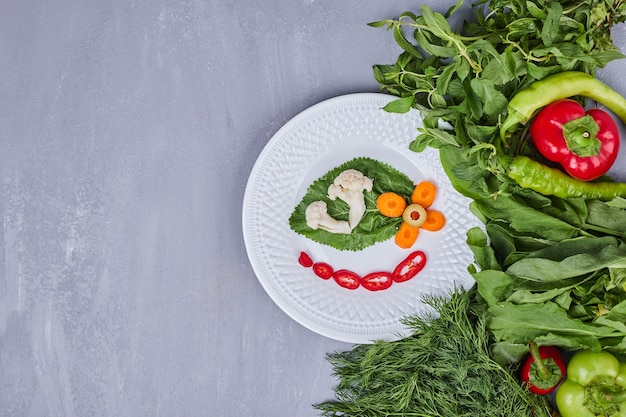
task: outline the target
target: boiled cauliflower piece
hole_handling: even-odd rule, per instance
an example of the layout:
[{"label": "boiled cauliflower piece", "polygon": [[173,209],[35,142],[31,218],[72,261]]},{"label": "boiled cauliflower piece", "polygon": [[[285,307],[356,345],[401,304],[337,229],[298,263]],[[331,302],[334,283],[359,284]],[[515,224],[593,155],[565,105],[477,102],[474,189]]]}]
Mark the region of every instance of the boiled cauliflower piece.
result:
[{"label": "boiled cauliflower piece", "polygon": [[305,212],[306,222],[309,227],[315,230],[320,229],[325,230],[331,233],[336,233],[347,234],[351,233],[351,229],[349,223],[346,221],[337,220],[330,216],[327,211],[327,204],[323,201],[316,201],[308,205]]},{"label": "boiled cauliflower piece", "polygon": [[364,214],[366,209],[364,191],[371,191],[373,186],[373,181],[364,175],[360,171],[353,169],[349,169],[340,173],[329,187],[328,192],[328,197],[332,200],[338,198],[348,204],[349,208],[349,224],[351,231],[355,228],[361,220]]}]

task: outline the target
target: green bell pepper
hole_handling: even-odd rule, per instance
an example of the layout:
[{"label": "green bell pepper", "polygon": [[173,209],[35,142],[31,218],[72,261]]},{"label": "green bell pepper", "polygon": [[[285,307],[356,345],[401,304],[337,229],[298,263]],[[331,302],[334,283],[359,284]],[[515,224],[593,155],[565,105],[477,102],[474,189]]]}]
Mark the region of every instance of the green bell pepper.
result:
[{"label": "green bell pepper", "polygon": [[556,396],[556,404],[562,417],[626,417],[626,363],[622,363],[614,356],[607,351],[597,352],[584,350],[576,353],[571,359],[567,368],[567,377],[559,387]]}]

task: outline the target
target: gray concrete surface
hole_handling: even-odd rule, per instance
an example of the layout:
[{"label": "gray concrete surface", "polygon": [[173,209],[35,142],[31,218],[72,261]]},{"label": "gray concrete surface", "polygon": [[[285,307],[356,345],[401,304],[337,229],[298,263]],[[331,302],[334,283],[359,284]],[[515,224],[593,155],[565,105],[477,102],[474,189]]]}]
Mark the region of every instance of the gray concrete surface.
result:
[{"label": "gray concrete surface", "polygon": [[[311,405],[331,398],[335,381],[324,354],[351,347],[307,330],[284,314],[263,291],[248,262],[242,237],[240,209],[249,172],[268,139],[289,119],[317,102],[343,94],[378,91],[371,69],[373,64],[394,62],[398,52],[390,33],[365,26],[368,22],[396,16],[404,10],[417,10],[417,2],[406,0],[373,1],[285,0],[252,1],[192,0],[58,0],[0,1],[0,313],[0,416],[30,417],[255,416],[316,416]],[[600,75],[625,94],[624,62],[612,64]],[[456,1],[423,1],[441,12]],[[626,30],[617,27],[616,40],[626,46]]]}]

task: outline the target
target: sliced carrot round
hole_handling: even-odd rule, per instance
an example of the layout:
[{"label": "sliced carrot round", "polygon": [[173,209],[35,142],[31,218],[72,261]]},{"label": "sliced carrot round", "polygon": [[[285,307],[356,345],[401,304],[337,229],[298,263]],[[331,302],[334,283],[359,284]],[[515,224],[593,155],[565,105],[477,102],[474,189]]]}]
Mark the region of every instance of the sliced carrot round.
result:
[{"label": "sliced carrot round", "polygon": [[425,208],[428,208],[433,202],[435,198],[437,190],[435,184],[429,181],[421,181],[415,188],[411,196],[411,203],[419,204]]},{"label": "sliced carrot round", "polygon": [[396,193],[392,192],[385,192],[380,195],[377,199],[376,203],[377,207],[381,214],[385,216],[394,218],[396,217],[400,217],[404,211],[407,205],[406,200],[401,196]]},{"label": "sliced carrot round", "polygon": [[417,239],[419,233],[419,229],[411,226],[405,222],[402,223],[394,238],[396,245],[404,249],[408,249],[414,244]]},{"label": "sliced carrot round", "polygon": [[422,224],[421,228],[430,231],[436,231],[441,230],[444,226],[446,222],[445,216],[440,211],[427,209],[426,212],[426,221]]}]

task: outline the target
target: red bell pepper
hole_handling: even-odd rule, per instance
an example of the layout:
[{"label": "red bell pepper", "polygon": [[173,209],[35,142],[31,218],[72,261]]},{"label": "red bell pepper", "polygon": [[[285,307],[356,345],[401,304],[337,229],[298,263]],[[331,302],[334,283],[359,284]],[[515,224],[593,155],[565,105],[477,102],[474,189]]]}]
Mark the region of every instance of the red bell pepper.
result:
[{"label": "red bell pepper", "polygon": [[534,341],[529,344],[530,352],[520,368],[520,378],[528,387],[531,392],[540,395],[544,395],[553,392],[566,375],[566,367],[560,352],[556,347],[548,346],[544,346],[538,347]]},{"label": "red bell pepper", "polygon": [[406,258],[397,265],[392,273],[393,281],[398,282],[403,282],[407,281],[411,279],[416,275],[425,267],[426,263],[426,254],[422,251],[418,250],[413,252]]},{"label": "red bell pepper", "polygon": [[535,117],[530,126],[530,135],[539,152],[547,159],[560,164],[569,175],[579,180],[590,181],[598,178],[607,172],[616,160],[620,146],[619,128],[609,113],[597,108],[586,111],[579,102],[569,99],[562,99],[554,102],[544,107]]}]

